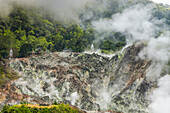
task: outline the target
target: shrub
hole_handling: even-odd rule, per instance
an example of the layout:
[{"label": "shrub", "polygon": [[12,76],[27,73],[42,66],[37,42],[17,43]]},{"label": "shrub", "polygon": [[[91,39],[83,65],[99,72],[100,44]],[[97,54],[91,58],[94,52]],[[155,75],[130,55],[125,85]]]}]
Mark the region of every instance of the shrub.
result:
[{"label": "shrub", "polygon": [[49,107],[50,106],[37,108],[40,106],[36,107],[38,106],[33,107],[33,108],[23,104],[23,105],[20,106],[20,105],[9,106],[7,105],[4,106],[1,112],[4,113],[80,113],[82,112],[77,109],[73,108],[68,104],[62,104],[55,106],[57,105],[53,105]]}]

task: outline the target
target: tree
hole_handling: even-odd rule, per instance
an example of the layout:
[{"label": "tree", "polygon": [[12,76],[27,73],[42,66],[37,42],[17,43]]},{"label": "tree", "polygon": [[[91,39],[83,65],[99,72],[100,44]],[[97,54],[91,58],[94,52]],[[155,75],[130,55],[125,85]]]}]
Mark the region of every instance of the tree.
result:
[{"label": "tree", "polygon": [[62,51],[65,47],[66,46],[66,42],[64,38],[60,33],[59,31],[53,38],[54,44],[54,49],[58,51]]},{"label": "tree", "polygon": [[9,15],[10,19],[11,29],[13,32],[15,31],[20,27],[28,32],[30,29],[29,22],[30,24],[29,19],[30,18],[28,18],[26,10],[21,6],[16,4],[13,4],[13,8],[10,13]]},{"label": "tree", "polygon": [[114,52],[115,48],[115,43],[114,42],[109,40],[105,40],[102,45],[102,49],[105,50],[113,50]]},{"label": "tree", "polygon": [[32,48],[33,48],[31,44],[23,44],[20,49],[19,55],[21,56],[19,57],[25,57],[29,55],[30,52],[31,54]]}]

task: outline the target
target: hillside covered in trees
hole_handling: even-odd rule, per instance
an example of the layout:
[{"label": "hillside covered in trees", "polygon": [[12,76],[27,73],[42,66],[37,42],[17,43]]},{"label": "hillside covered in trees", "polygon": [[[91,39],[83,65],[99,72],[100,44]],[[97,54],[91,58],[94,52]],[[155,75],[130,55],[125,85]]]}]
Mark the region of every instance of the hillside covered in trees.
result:
[{"label": "hillside covered in trees", "polygon": [[[68,21],[70,22],[65,21],[61,21],[61,20],[54,17],[53,13],[48,11],[44,7],[39,8],[33,7],[25,7],[16,3],[13,3],[9,15],[4,17],[4,16],[0,17],[0,53],[4,58],[8,58],[9,50],[13,49],[15,57],[24,57],[29,55],[33,51],[44,51],[49,52],[62,51],[65,49],[70,49],[75,52],[83,52],[87,48],[93,43],[94,43],[96,47],[105,50],[110,50],[115,51],[121,48],[126,44],[125,40],[126,36],[119,32],[113,32],[104,36],[103,36],[102,40],[98,40],[96,44],[94,40],[95,40],[103,34],[101,34],[96,32],[93,26],[92,27],[92,22],[101,18],[111,18],[112,15],[119,13],[124,9],[140,2],[143,4],[149,4],[153,2],[147,1],[148,0],[128,1],[129,2],[113,0],[108,0],[107,7],[103,9],[99,6],[105,3],[101,0],[94,5],[89,5],[79,14],[79,18],[80,22],[76,22],[73,20]],[[159,5],[155,5],[153,16],[159,19],[165,18],[168,25],[170,25],[170,14],[168,6]],[[87,18],[85,17],[89,12],[94,15]],[[159,30],[158,35],[163,32]]]},{"label": "hillside covered in trees", "polygon": [[[79,107],[85,110],[109,110],[127,112],[147,112],[148,109],[152,109],[152,103],[148,98],[153,91],[160,86],[158,78],[165,76],[169,78],[170,72],[170,52],[169,48],[170,26],[170,5],[157,4],[149,0],[72,0],[70,3],[70,0],[31,0],[22,2],[22,0],[5,0],[0,2],[0,108],[4,107],[1,112],[23,111],[34,112],[51,112],[63,110],[67,112],[72,111],[79,112],[78,110],[64,104],[57,108],[51,109],[33,109],[26,106],[3,106],[6,104],[18,104],[24,100],[34,104],[48,103],[50,104],[55,101],[60,102],[65,102]],[[108,53],[110,57],[96,53],[100,51],[102,53]],[[11,59],[9,54],[13,50],[13,58]],[[5,8],[9,9],[6,15]],[[167,93],[165,90],[159,92]],[[149,81],[153,77],[154,81]],[[91,47],[90,54],[88,53]],[[153,97],[154,101],[157,98]],[[157,105],[160,105],[159,100]],[[93,1],[91,2],[84,2],[86,1]],[[161,98],[165,96],[160,95]],[[163,107],[165,105],[161,103]]]},{"label": "hillside covered in trees", "polygon": [[6,58],[11,47],[13,49],[15,58],[16,57],[23,57],[28,56],[28,54],[32,51],[37,51],[38,49],[42,51],[46,51],[48,50],[52,52],[57,51],[61,51],[66,48],[70,49],[70,47],[73,51],[82,52],[93,37],[93,29],[90,27],[84,30],[80,25],[73,23],[68,24],[64,24],[58,21],[53,19],[53,18],[50,14],[46,13],[38,13],[43,11],[43,9],[30,8],[25,8],[19,5],[15,4],[14,4],[12,9],[8,17],[2,18],[0,20],[0,54],[4,57]]}]

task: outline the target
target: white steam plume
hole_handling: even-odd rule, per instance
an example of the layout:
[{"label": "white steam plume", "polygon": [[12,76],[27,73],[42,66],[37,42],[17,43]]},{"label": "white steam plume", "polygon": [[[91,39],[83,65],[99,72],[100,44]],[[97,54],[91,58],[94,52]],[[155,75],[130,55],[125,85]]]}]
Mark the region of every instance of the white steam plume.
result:
[{"label": "white steam plume", "polygon": [[75,92],[70,95],[70,100],[72,105],[75,105],[76,102],[79,98],[79,96],[77,92]]},{"label": "white steam plume", "polygon": [[170,106],[169,108],[170,102],[170,86],[169,88],[170,84],[170,75],[167,75],[163,77],[159,80],[158,87],[153,93],[151,96],[152,102],[149,106],[149,107],[152,111],[154,113],[169,113],[170,111]]},{"label": "white steam plume", "polygon": [[155,39],[156,38],[152,38],[148,43],[148,46],[142,50],[140,54],[139,53],[140,58],[144,59],[147,58],[151,59],[153,62],[152,66],[150,68],[148,74],[147,72],[147,76],[149,79],[153,79],[157,78],[156,79],[160,77],[162,72],[165,71],[163,72],[170,73],[168,72],[170,68],[168,64],[168,63],[170,59],[170,34],[165,34],[161,36],[160,37]]},{"label": "white steam plume", "polygon": [[80,12],[84,9],[87,4],[89,5],[93,3],[96,0],[37,0],[38,5],[40,2],[40,6],[43,6],[47,8],[55,14],[57,18],[63,19],[66,20],[70,20],[79,21],[78,18],[80,17],[78,17]]},{"label": "white steam plume", "polygon": [[155,38],[157,30],[158,31],[167,30],[166,25],[164,25],[165,21],[163,20],[158,20],[156,19],[152,16],[153,6],[149,5],[146,6],[142,5],[136,5],[126,9],[121,13],[114,15],[113,14],[111,19],[102,19],[93,22],[93,26],[95,27],[97,32],[105,35],[105,34],[113,32],[120,32],[126,34],[126,40],[128,44],[131,44],[137,41],[147,41],[148,44],[146,48],[143,49],[139,55],[140,58],[145,59],[150,59],[153,61],[148,73],[147,74],[147,79],[150,80],[158,80],[159,82],[158,86],[160,86],[153,93],[150,97],[151,101],[151,103],[149,107],[153,113],[169,113],[170,109],[169,110],[170,100],[170,89],[168,88],[170,84],[170,76],[168,75],[167,75],[163,77],[162,76],[169,73],[170,68],[169,64],[170,60],[170,34],[165,32],[165,33],[157,38]]},{"label": "white steam plume", "polygon": [[10,11],[11,7],[11,4],[15,2],[15,3],[26,6],[43,7],[44,7],[48,10],[52,11],[58,19],[65,20],[73,20],[78,21],[78,15],[84,7],[88,4],[88,5],[93,3],[96,0],[0,0],[0,7],[1,11],[0,12],[2,16],[2,14],[4,15],[8,15]]},{"label": "white steam plume", "polygon": [[149,106],[149,109],[150,107],[152,113],[169,113],[170,109],[169,107],[170,103],[170,87],[169,89],[170,81],[170,76],[168,75],[164,76],[162,73],[168,74],[170,70],[170,64],[169,66],[170,56],[170,35],[166,34],[165,34],[156,39],[151,39],[148,44],[148,46],[138,55],[142,58],[148,58],[152,60],[153,62],[147,74],[147,78],[150,80],[158,80],[158,88],[150,95],[151,103]]},{"label": "white steam plume", "polygon": [[106,33],[104,34],[110,33],[114,31],[119,32],[126,34],[126,37],[127,43],[132,43],[139,40],[141,41],[145,40],[149,40],[149,39],[154,37],[155,33],[156,30],[157,32],[158,27],[154,23],[159,24],[164,21],[160,20],[160,21],[154,19],[151,21],[152,16],[151,14],[153,7],[152,5],[146,5],[148,6],[141,5],[137,4],[139,5],[136,5],[124,10],[122,13],[119,13],[114,15],[113,14],[111,19],[101,19],[98,21],[94,21],[93,24],[97,32],[102,33]]}]

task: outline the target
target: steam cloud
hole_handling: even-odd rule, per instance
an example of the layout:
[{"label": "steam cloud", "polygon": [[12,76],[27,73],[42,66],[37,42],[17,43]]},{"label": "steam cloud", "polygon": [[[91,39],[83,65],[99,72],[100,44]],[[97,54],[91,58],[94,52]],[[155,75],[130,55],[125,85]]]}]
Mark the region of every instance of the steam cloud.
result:
[{"label": "steam cloud", "polygon": [[151,79],[156,79],[154,78],[158,79],[161,75],[161,73],[170,73],[168,72],[170,68],[168,64],[168,63],[170,59],[170,38],[169,38],[170,36],[168,32],[167,34],[165,34],[156,39],[154,38],[153,38],[149,41],[148,45],[139,55],[140,57],[144,59],[147,58],[152,59],[153,63],[151,67],[150,68],[149,72],[147,74],[148,78]]},{"label": "steam cloud", "polygon": [[56,16],[59,19],[64,20],[62,19],[67,20],[71,20],[78,21],[78,15],[83,8],[88,4],[88,5],[93,3],[96,0],[0,0],[0,9],[1,9],[0,13],[4,15],[8,15],[10,11],[11,7],[11,4],[14,3],[15,3],[26,6],[44,7],[48,10],[52,11]]},{"label": "steam cloud", "polygon": [[120,32],[126,34],[126,40],[128,44],[132,44],[137,41],[144,41],[148,43],[147,47],[143,49],[139,55],[140,58],[145,59],[151,59],[153,62],[147,74],[147,79],[150,80],[154,80],[159,81],[158,88],[154,91],[152,95],[150,95],[151,103],[149,107],[153,113],[169,113],[170,109],[169,110],[170,100],[170,88],[168,88],[170,84],[170,76],[168,75],[167,75],[163,77],[162,76],[169,73],[170,67],[168,63],[169,63],[170,59],[170,37],[169,33],[166,32],[157,38],[155,38],[157,30],[158,31],[162,31],[161,29],[167,30],[166,29],[165,20],[159,20],[155,19],[152,15],[153,6],[149,5],[145,6],[139,4],[126,9],[121,13],[119,13],[114,15],[113,14],[111,19],[102,19],[93,22],[93,26],[95,27],[97,32],[103,34],[108,34],[112,32]]},{"label": "steam cloud", "polygon": [[152,111],[154,113],[169,113],[170,109],[169,104],[170,106],[170,86],[169,88],[170,84],[170,75],[166,75],[166,76],[161,78],[159,81],[158,85],[159,87],[155,90],[151,96],[152,102],[149,106],[149,107]]},{"label": "steam cloud", "polygon": [[[147,74],[148,78],[155,78],[159,80],[158,86],[159,86],[153,93],[150,97],[151,99],[151,103],[149,106],[153,113],[169,113],[170,109],[169,107],[170,103],[170,75],[167,75],[161,78],[161,75],[164,70],[164,73],[169,73],[170,68],[168,63],[170,60],[170,37],[169,33],[166,33],[157,38],[155,38],[155,33],[161,29],[160,26],[158,27],[157,25],[162,25],[164,22],[164,20],[158,20],[152,17],[152,13],[153,7],[152,5],[143,6],[145,5],[136,5],[124,10],[122,13],[117,13],[119,14],[112,15],[111,19],[101,19],[97,21],[94,21],[92,24],[96,31],[102,34],[108,34],[114,31],[119,32],[126,34],[127,44],[131,44],[137,41],[146,41],[148,42],[148,46],[139,54],[139,57],[143,59],[147,58],[152,59],[153,63],[151,67],[150,66],[150,70]],[[0,0],[0,9],[1,9],[0,13],[3,13],[5,15],[9,13],[11,6],[10,4],[13,2],[16,2],[22,5],[31,6],[44,7],[52,11],[59,17],[63,19],[69,19],[78,20],[78,15],[81,10],[82,9],[87,5],[85,4],[90,4],[94,3],[95,0],[28,0],[30,1],[24,0]],[[71,95],[73,104],[74,104],[78,97],[77,98],[77,93],[74,93]],[[94,15],[92,14],[88,15],[87,13],[86,18],[90,18]],[[104,98],[104,100],[109,102],[111,98],[107,97],[109,98]],[[107,92],[103,94],[100,96],[104,95],[109,96]]]},{"label": "steam cloud", "polygon": [[75,92],[71,94],[71,99],[70,100],[72,105],[75,105],[76,101],[78,100],[79,96],[77,92]]},{"label": "steam cloud", "polygon": [[140,5],[136,5],[124,10],[121,14],[119,13],[114,15],[113,14],[111,19],[101,19],[98,21],[94,21],[93,24],[94,28],[95,26],[96,31],[101,33],[102,32],[106,34],[109,33],[113,32],[113,31],[125,33],[127,37],[126,36],[127,43],[133,43],[138,40],[140,41],[149,40],[149,39],[154,37],[156,29],[157,31],[158,29],[158,28],[155,24],[155,23],[159,24],[163,21],[154,20],[150,21],[152,17],[151,13],[153,6],[149,5],[146,6],[142,5],[138,4]]}]

